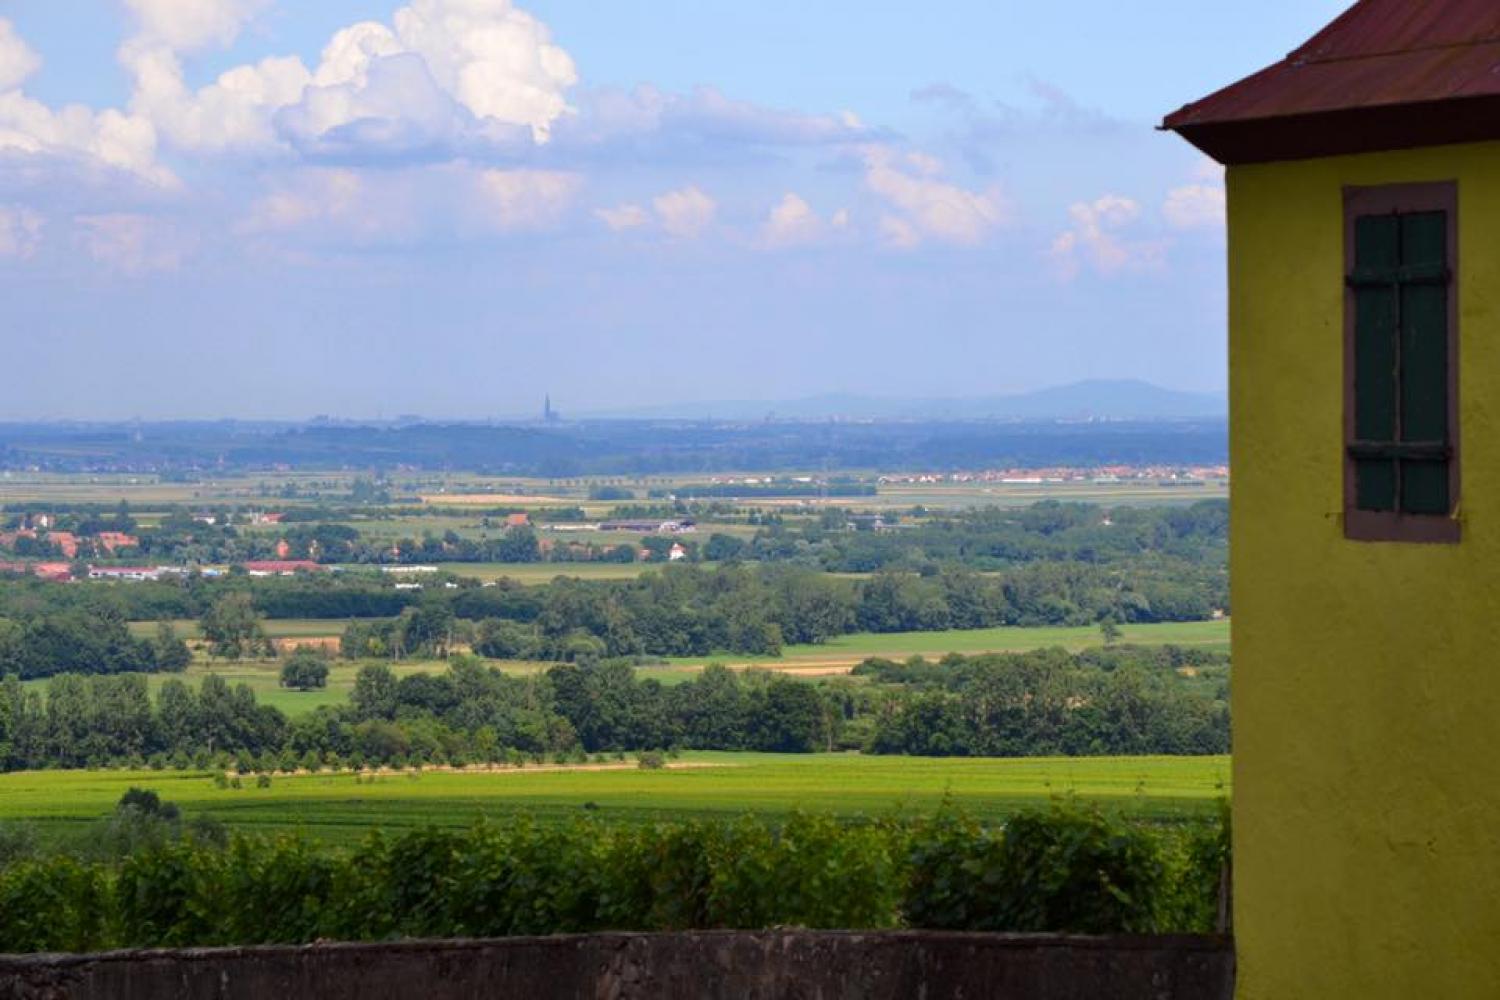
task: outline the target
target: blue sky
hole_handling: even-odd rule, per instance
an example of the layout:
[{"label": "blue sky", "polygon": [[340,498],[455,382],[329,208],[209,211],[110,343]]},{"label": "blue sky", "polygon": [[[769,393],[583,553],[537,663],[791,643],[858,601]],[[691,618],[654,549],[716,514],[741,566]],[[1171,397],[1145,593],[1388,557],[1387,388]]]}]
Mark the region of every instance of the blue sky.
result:
[{"label": "blue sky", "polygon": [[783,399],[828,392],[925,396],[986,395],[1090,378],[1136,377],[1187,390],[1224,386],[1222,176],[1180,141],[1152,130],[1163,113],[1280,57],[1343,9],[1339,2],[990,2],[583,0],[0,0],[0,347],[10,362],[0,419],[422,414],[473,418],[533,411],[545,391],[572,412],[680,399]]}]

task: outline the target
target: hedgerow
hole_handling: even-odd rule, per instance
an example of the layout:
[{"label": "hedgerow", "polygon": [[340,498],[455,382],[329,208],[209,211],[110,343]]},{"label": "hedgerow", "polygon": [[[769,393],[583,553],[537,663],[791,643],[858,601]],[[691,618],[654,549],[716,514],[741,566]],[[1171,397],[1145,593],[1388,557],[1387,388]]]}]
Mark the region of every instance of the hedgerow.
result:
[{"label": "hedgerow", "polygon": [[1046,810],[1023,813],[996,829],[948,811],[930,819],[847,822],[803,813],[777,824],[751,817],[614,827],[583,819],[560,827],[523,819],[504,825],[482,822],[464,831],[421,829],[394,835],[372,833],[353,851],[329,852],[301,835],[237,836],[222,845],[186,829],[172,838],[153,838],[119,861],[88,861],[60,855],[14,859],[0,869],[0,952],[81,951],[113,947],[168,947],[406,938],[491,937],[613,930],[650,931],[721,928],[913,928],[1090,933],[1210,930],[1225,840],[1219,820],[1183,827],[1155,827],[1063,802]]}]

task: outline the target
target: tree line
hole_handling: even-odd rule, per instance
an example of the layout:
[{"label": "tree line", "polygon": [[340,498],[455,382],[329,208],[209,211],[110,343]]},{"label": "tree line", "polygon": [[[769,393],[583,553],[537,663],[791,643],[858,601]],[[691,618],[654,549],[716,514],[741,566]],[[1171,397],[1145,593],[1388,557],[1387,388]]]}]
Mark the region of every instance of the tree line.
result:
[{"label": "tree line", "polygon": [[870,753],[930,756],[1132,755],[1149,754],[1197,755],[1227,753],[1231,744],[1227,656],[1173,648],[1099,650],[1073,655],[1055,649],[1011,658],[953,658],[940,664],[870,661],[857,667],[854,673],[885,684],[901,684],[909,693],[888,703],[865,747]]},{"label": "tree line", "polygon": [[948,566],[928,575],[885,570],[865,579],[842,578],[806,568],[785,565],[675,566],[629,581],[587,581],[562,577],[545,586],[473,588],[422,599],[391,620],[352,622],[344,633],[343,651],[347,657],[430,657],[462,644],[493,658],[572,661],[587,656],[705,656],[720,653],[777,656],[788,644],[818,644],[844,634],[976,629],[1000,626],[1082,626],[1107,621],[1122,623],[1206,620],[1219,611],[1215,586],[1153,574],[1138,575],[1119,566],[1041,561],[991,575]]},{"label": "tree line", "polygon": [[361,667],[347,705],[323,706],[294,718],[259,702],[247,684],[232,686],[212,673],[195,689],[180,679],[167,679],[153,697],[142,674],[53,677],[44,690],[26,687],[13,675],[0,684],[0,767],[10,770],[128,763],[176,768],[234,767],[244,772],[377,765],[502,763],[665,748],[802,752],[838,749],[925,755],[1166,754],[1224,753],[1228,751],[1227,661],[1206,662],[1185,677],[1179,664],[1189,654],[1129,646],[1091,654],[1070,654],[1059,650],[947,659],[939,665],[871,663],[861,670],[873,683],[836,678],[810,683],[767,671],[735,672],[716,665],[680,684],[664,685],[620,659],[560,664],[539,675],[515,678],[468,655],[453,658],[443,672],[399,676],[383,662]]},{"label": "tree line", "polygon": [[25,680],[65,673],[88,674],[183,671],[191,661],[191,650],[166,621],[160,624],[153,639],[138,639],[131,635],[124,619],[112,614],[94,615],[78,609],[16,620],[0,619],[0,676],[14,675]]}]

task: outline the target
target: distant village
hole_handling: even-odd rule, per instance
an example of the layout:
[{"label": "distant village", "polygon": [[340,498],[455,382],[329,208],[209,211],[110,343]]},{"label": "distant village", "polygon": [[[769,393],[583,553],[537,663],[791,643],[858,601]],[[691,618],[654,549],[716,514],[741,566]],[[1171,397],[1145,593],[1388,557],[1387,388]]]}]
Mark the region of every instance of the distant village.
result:
[{"label": "distant village", "polygon": [[[310,542],[309,558],[294,558],[291,544],[284,538],[273,544],[275,559],[250,559],[222,565],[163,565],[129,564],[130,558],[140,556],[141,540],[136,534],[117,530],[60,530],[55,515],[44,513],[21,514],[19,525],[0,532],[0,574],[28,576],[52,582],[68,582],[81,579],[124,582],[148,582],[198,575],[211,578],[242,572],[249,577],[284,577],[342,571],[340,566],[318,561],[317,541]],[[687,536],[697,533],[697,522],[690,518],[635,518],[585,522],[559,522],[549,526],[558,533],[591,532],[629,536]],[[439,567],[400,562],[377,567],[385,574],[397,578],[396,589],[422,589],[412,578],[440,572]],[[681,542],[673,541],[658,551],[646,545],[630,546],[633,560],[675,563],[689,559],[690,552]],[[525,511],[506,514],[500,524],[502,532],[530,531],[535,526]],[[254,512],[243,516],[246,523],[259,526],[280,525],[285,517],[281,513]],[[212,527],[229,524],[228,514],[205,512],[191,515],[194,523]],[[574,548],[573,544],[543,537],[535,542],[543,559],[560,546]],[[398,560],[413,556],[398,542],[389,546],[388,557]],[[574,552],[571,561],[587,561]]]},{"label": "distant village", "polygon": [[[209,578],[224,575],[232,570],[227,566],[195,566],[97,565],[92,561],[128,558],[140,548],[140,537],[129,532],[114,530],[76,531],[58,530],[56,515],[45,513],[22,514],[19,526],[0,532],[0,550],[22,558],[0,561],[0,574],[28,575],[48,581],[63,582],[82,578],[130,582],[153,581],[196,573]],[[291,553],[285,540],[276,543],[277,560],[250,560],[236,565],[252,577],[291,576],[301,572],[319,572],[329,569],[313,560],[285,558]],[[251,524],[266,525],[282,523],[282,513],[255,513],[248,516]],[[194,515],[193,521],[214,526],[224,515],[205,513]]]},{"label": "distant village", "polygon": [[[1160,483],[1178,484],[1227,482],[1230,474],[1228,464],[1179,466],[1159,464],[1149,465],[1118,464],[1103,466],[1069,466],[1015,467],[974,471],[886,473],[876,477],[875,482],[884,485],[990,484],[1004,485],[1065,484]],[[779,484],[820,485],[827,481],[815,476],[766,476],[712,476],[706,481],[716,486],[768,487]]]},{"label": "distant village", "polygon": [[1020,467],[972,472],[930,473],[901,473],[882,475],[876,480],[882,484],[992,484],[1003,485],[1153,483],[1188,484],[1199,482],[1228,482],[1230,468],[1225,464],[1192,466],[1149,465],[1145,466],[1115,465],[1096,467],[1057,466],[1034,468]]}]

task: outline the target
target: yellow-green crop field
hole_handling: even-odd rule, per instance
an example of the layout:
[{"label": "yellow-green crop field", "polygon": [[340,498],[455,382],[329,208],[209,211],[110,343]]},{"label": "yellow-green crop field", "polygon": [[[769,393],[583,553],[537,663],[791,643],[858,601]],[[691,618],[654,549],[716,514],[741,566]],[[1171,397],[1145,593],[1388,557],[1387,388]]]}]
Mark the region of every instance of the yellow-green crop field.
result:
[{"label": "yellow-green crop field", "polygon": [[330,843],[348,843],[372,829],[467,825],[482,817],[498,821],[523,812],[551,822],[585,814],[603,822],[638,822],[675,818],[755,814],[774,817],[797,811],[872,817],[930,814],[947,805],[990,820],[1067,795],[1137,815],[1165,820],[1209,813],[1230,793],[1229,757],[1057,758],[1009,759],[876,757],[856,754],[783,755],[744,753],[691,753],[662,770],[641,770],[633,764],[510,768],[488,771],[431,771],[356,776],[350,773],[274,776],[270,787],[219,787],[208,773],[167,771],[57,771],[0,775],[0,821],[28,823],[49,840],[78,832],[107,815],[130,786],[149,788],[180,807],[186,817],[211,816],[238,830],[264,832],[300,830]]}]

